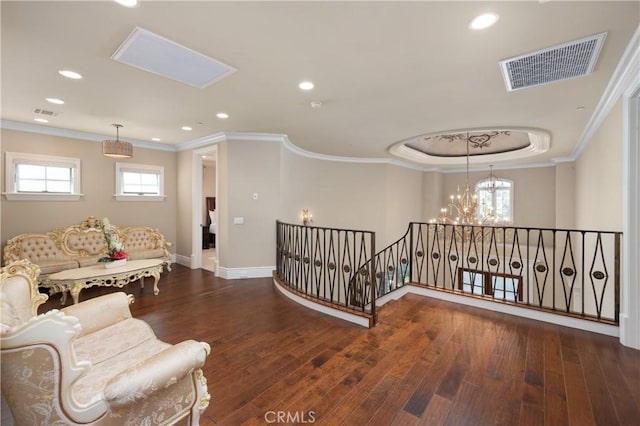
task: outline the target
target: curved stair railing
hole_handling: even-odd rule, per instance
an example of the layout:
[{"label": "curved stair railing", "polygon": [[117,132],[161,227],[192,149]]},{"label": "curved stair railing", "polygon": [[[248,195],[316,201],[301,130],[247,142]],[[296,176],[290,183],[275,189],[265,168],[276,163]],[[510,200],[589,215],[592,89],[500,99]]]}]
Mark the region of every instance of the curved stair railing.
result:
[{"label": "curved stair railing", "polygon": [[530,308],[614,325],[619,323],[622,232],[525,227],[458,225],[412,222],[403,236],[382,250],[375,252],[375,236],[374,232],[327,228],[306,227],[278,222],[278,276],[288,287],[321,301],[371,315],[375,324],[376,302],[384,303],[384,296],[408,285],[516,306]]},{"label": "curved stair railing", "polygon": [[[296,225],[277,221],[276,226],[277,245],[276,274],[280,283],[298,294],[310,299],[347,311],[370,317],[375,321],[375,292],[371,291],[370,284],[373,271],[361,267],[375,254],[375,233],[369,231]],[[355,280],[353,276],[359,276],[361,280]]]}]

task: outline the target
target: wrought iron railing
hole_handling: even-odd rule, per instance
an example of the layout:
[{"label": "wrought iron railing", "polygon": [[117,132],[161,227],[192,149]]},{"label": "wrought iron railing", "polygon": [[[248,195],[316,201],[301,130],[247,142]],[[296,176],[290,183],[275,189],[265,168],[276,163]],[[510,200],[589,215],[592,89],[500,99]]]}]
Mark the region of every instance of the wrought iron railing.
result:
[{"label": "wrought iron railing", "polygon": [[368,231],[295,225],[276,221],[277,247],[276,272],[280,282],[289,288],[305,296],[346,310],[361,312],[369,315],[375,319],[375,292],[372,293],[370,284],[373,280],[373,269],[363,267],[375,252],[375,233]]},{"label": "wrought iron railing", "polygon": [[375,254],[375,236],[372,232],[296,226],[278,222],[278,277],[289,287],[304,294],[349,309],[355,309],[375,315],[375,300],[408,284],[504,303],[614,324],[619,322],[621,232],[613,232],[523,227],[452,225],[412,222],[402,238]]},{"label": "wrought iron railing", "polygon": [[480,298],[611,323],[618,323],[620,294],[620,254],[622,233],[616,232],[520,227],[453,225],[423,223],[410,223],[407,233],[396,242],[375,255],[376,287],[379,297],[408,283]]}]

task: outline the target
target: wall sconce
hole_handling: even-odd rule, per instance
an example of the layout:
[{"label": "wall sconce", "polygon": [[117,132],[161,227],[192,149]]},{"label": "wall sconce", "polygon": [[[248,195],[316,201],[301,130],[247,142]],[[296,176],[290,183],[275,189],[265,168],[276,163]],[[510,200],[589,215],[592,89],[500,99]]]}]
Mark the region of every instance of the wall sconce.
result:
[{"label": "wall sconce", "polygon": [[307,210],[309,209],[303,209],[302,212],[302,217],[303,225],[305,226],[309,225],[310,222],[312,222],[312,214]]}]

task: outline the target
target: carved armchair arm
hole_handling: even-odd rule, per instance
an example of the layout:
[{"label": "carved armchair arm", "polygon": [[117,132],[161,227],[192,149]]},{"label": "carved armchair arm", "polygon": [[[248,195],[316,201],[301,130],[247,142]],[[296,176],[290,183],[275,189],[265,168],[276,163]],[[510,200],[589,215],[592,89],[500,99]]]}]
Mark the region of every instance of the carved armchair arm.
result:
[{"label": "carved armchair arm", "polygon": [[160,389],[167,388],[195,370],[203,366],[206,358],[210,352],[210,348],[207,343],[188,340],[175,345],[133,366],[114,377],[106,384],[104,391],[105,398],[111,406],[116,406],[130,404],[145,398]]},{"label": "carved armchair arm", "polygon": [[123,292],[118,292],[101,296],[66,307],[61,310],[66,314],[78,318],[82,328],[80,336],[92,333],[131,317],[129,306],[133,301],[133,296],[127,295]]}]

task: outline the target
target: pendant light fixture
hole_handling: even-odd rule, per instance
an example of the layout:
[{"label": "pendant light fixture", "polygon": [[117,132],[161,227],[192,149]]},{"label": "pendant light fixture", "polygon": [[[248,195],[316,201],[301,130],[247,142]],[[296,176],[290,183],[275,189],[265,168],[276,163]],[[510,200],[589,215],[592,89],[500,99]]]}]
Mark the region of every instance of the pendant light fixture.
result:
[{"label": "pendant light fixture", "polygon": [[131,158],[133,154],[133,147],[131,143],[124,141],[119,141],[119,128],[124,126],[120,124],[113,124],[114,127],[116,127],[116,133],[117,135],[116,140],[104,140],[102,143],[102,147],[103,155],[108,157],[115,158]]},{"label": "pendant light fixture", "polygon": [[497,223],[497,219],[490,210],[482,217],[478,218],[478,198],[474,191],[472,191],[469,179],[470,146],[473,142],[473,138],[467,131],[465,140],[466,146],[466,183],[463,191],[458,186],[457,194],[451,195],[446,207],[441,208],[439,217],[431,219],[430,223],[461,225],[492,225]]},{"label": "pendant light fixture", "polygon": [[490,174],[488,180],[487,187],[486,185],[487,192],[491,193],[491,194],[495,193],[497,185],[497,179],[493,173],[493,165],[490,165]]}]

